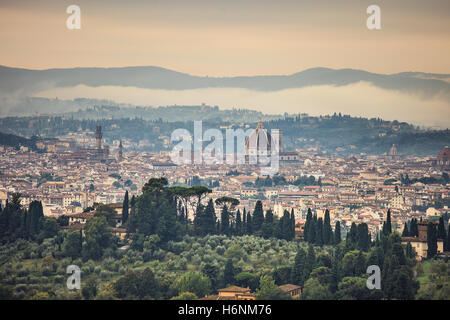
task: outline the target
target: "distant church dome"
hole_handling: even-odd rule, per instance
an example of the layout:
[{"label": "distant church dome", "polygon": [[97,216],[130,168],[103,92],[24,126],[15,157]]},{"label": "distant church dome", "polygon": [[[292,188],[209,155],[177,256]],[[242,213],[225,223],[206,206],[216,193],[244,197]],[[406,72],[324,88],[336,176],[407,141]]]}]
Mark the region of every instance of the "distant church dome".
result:
[{"label": "distant church dome", "polygon": [[259,120],[257,127],[246,139],[245,144],[245,151],[247,155],[268,154],[271,152],[272,138],[269,132],[264,128],[261,120]]},{"label": "distant church dome", "polygon": [[438,155],[438,159],[446,161],[449,161],[450,159],[450,148],[447,146],[442,149],[441,150]]},{"label": "distant church dome", "polygon": [[388,155],[391,156],[397,156],[398,154],[397,148],[396,147],[394,143],[392,146],[393,147],[391,147]]},{"label": "distant church dome", "polygon": [[440,150],[440,152],[437,157],[437,164],[442,165],[446,165],[446,166],[450,165],[450,148],[447,146]]}]

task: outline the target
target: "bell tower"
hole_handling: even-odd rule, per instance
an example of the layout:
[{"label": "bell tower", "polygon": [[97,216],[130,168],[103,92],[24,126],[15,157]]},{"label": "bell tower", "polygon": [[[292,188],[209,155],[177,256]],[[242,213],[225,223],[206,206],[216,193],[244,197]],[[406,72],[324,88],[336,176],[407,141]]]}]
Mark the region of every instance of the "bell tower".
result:
[{"label": "bell tower", "polygon": [[102,127],[100,126],[96,126],[96,148],[98,152],[101,152],[102,150]]},{"label": "bell tower", "polygon": [[118,160],[119,162],[122,161],[123,157],[123,148],[122,141],[121,139],[119,144],[118,151]]}]

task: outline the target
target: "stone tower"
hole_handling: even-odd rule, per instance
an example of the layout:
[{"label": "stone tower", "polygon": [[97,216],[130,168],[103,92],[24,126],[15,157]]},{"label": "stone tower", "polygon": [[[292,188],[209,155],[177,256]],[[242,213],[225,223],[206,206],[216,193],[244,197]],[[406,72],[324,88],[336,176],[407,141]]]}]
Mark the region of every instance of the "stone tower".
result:
[{"label": "stone tower", "polygon": [[119,144],[118,151],[118,161],[122,161],[123,157],[123,148],[122,141],[121,139]]},{"label": "stone tower", "polygon": [[96,126],[96,148],[98,152],[101,152],[102,150],[102,127],[100,126]]}]

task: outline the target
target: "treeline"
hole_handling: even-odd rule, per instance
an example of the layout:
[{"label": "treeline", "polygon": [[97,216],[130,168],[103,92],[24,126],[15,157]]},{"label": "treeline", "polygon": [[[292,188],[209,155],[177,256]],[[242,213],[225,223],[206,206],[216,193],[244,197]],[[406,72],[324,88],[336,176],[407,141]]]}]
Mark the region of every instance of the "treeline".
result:
[{"label": "treeline", "polygon": [[34,150],[36,150],[36,144],[37,138],[38,137],[34,136],[30,139],[19,136],[12,134],[8,134],[0,132],[0,145],[12,147],[16,149],[19,149],[21,145],[22,146],[28,147]]},{"label": "treeline", "polygon": [[[414,257],[406,255],[398,234],[382,235],[367,252],[353,248],[358,245],[352,237],[348,236],[345,244],[336,245],[331,257],[322,254],[317,256],[311,243],[307,251],[300,249],[297,253],[294,264],[286,273],[285,277],[290,276],[291,282],[303,287],[303,299],[350,299],[367,300],[390,299],[414,299],[419,287],[418,281],[414,280],[413,269],[415,262]],[[379,266],[381,270],[381,290],[369,290],[366,285],[367,269],[371,265]]]},{"label": "treeline", "polygon": [[317,180],[314,176],[301,176],[292,182],[288,182],[283,175],[275,175],[271,177],[269,175],[265,178],[258,177],[254,183],[246,182],[243,184],[247,187],[255,187],[257,188],[272,187],[284,185],[307,186],[322,186],[322,182],[320,176]]},{"label": "treeline", "polygon": [[410,179],[408,174],[407,173],[404,177],[403,174],[400,174],[400,182],[404,185],[410,185],[419,182],[425,184],[440,184],[445,185],[450,182],[450,179],[448,173],[444,172],[443,172],[441,178],[429,177],[416,178]]},{"label": "treeline", "polygon": [[316,214],[313,215],[311,209],[308,209],[306,220],[304,228],[304,240],[312,244],[321,245],[339,244],[341,241],[341,228],[339,220],[335,223],[335,232],[333,232],[331,227],[329,210],[327,209],[324,215],[324,219],[318,218]]},{"label": "treeline", "polygon": [[[374,154],[382,154],[388,151],[392,144],[396,144],[400,154],[429,155],[435,155],[448,143],[450,136],[449,130],[426,131],[420,130],[406,123],[383,121],[379,119],[369,119],[352,117],[345,115],[340,117],[336,115],[331,117],[289,117],[265,122],[264,127],[268,129],[279,129],[283,131],[283,148],[290,151],[298,148],[313,147],[318,142],[322,150],[347,156],[362,152]],[[124,116],[104,117],[96,110],[89,112],[92,116],[90,120],[86,117],[82,120],[73,119],[69,116],[11,117],[0,119],[0,127],[14,133],[29,136],[36,135],[50,137],[56,137],[72,132],[76,132],[80,127],[84,130],[95,130],[96,125],[102,125],[103,129],[108,140],[129,139],[135,142],[145,139],[152,141],[152,145],[143,148],[147,151],[158,151],[167,149],[158,137],[162,135],[168,135],[177,128],[185,128],[190,130],[192,126],[192,119],[200,119],[196,116],[191,116],[198,111],[179,113],[175,107],[171,112],[170,120],[147,120],[144,114],[149,111],[144,109],[142,114],[135,117],[128,115]],[[250,112],[246,110],[222,111],[229,114],[235,113],[232,117],[248,123],[256,122],[255,118],[256,114],[245,115]],[[224,122],[222,117],[215,117],[203,121],[204,128],[216,128],[220,125],[232,124],[233,120]],[[353,145],[357,149],[335,150],[344,145]],[[120,113],[128,113],[128,108],[121,108]],[[200,107],[201,118],[205,118],[204,111]],[[265,114],[267,121],[274,118]],[[222,113],[219,109],[217,114]],[[75,117],[80,115],[79,111]],[[298,140],[301,136],[302,141]]]},{"label": "treeline", "polygon": [[31,240],[42,241],[43,239],[55,236],[58,232],[58,225],[56,219],[44,217],[42,203],[39,201],[32,201],[28,209],[22,208],[21,204],[20,193],[13,193],[11,201],[7,202],[5,208],[0,213],[0,239],[1,243],[10,242],[20,238]]},{"label": "treeline", "polygon": [[[280,239],[291,240],[295,237],[295,221],[294,212],[285,211],[281,218],[276,217],[270,209],[264,214],[261,200],[257,201],[253,212],[236,210],[239,200],[229,197],[218,198],[215,202],[211,199],[206,206],[202,204],[202,199],[212,190],[203,186],[195,186],[187,188],[177,186],[169,188],[167,178],[152,178],[144,185],[142,195],[132,200],[129,217],[126,225],[134,240],[142,239],[150,235],[157,235],[162,242],[177,241],[184,235],[201,236],[217,234],[230,236],[235,235],[255,235],[267,238],[276,237]],[[194,215],[193,222],[188,216],[188,208],[193,209]],[[216,215],[216,206],[220,214],[220,219]]]},{"label": "treeline", "polygon": [[0,242],[3,244],[10,243],[22,239],[40,243],[45,239],[54,238],[57,245],[57,254],[60,256],[70,257],[74,259],[81,257],[86,261],[90,259],[96,260],[101,259],[107,249],[115,250],[117,240],[113,237],[107,215],[105,215],[104,206],[99,206],[95,216],[87,221],[84,227],[84,236],[82,230],[74,229],[69,230],[67,233],[59,231],[59,227],[68,226],[68,216],[62,216],[57,219],[44,216],[42,204],[40,201],[32,201],[27,209],[22,207],[20,197],[20,193],[13,193],[11,201],[7,202],[6,206],[0,213]]}]

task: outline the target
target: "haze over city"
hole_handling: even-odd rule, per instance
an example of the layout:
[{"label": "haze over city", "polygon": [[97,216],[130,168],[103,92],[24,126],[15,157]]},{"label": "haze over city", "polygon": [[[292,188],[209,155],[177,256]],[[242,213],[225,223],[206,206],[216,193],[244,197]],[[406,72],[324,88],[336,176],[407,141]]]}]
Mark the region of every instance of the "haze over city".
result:
[{"label": "haze over city", "polygon": [[[132,0],[0,1],[0,300],[148,300],[141,306],[171,318],[215,318],[250,316],[279,319],[282,310],[299,316],[310,305],[313,314],[326,318],[323,311],[329,310],[332,318],[349,307],[306,304],[302,300],[397,300],[450,300],[450,2],[446,0]],[[103,317],[106,310],[121,311],[127,316],[140,305],[99,309]],[[417,312],[419,305],[399,309],[403,318],[412,318],[404,312]],[[360,320],[365,313],[349,312]],[[275,300],[292,300],[282,306]],[[433,311],[447,310],[435,304]]]}]

